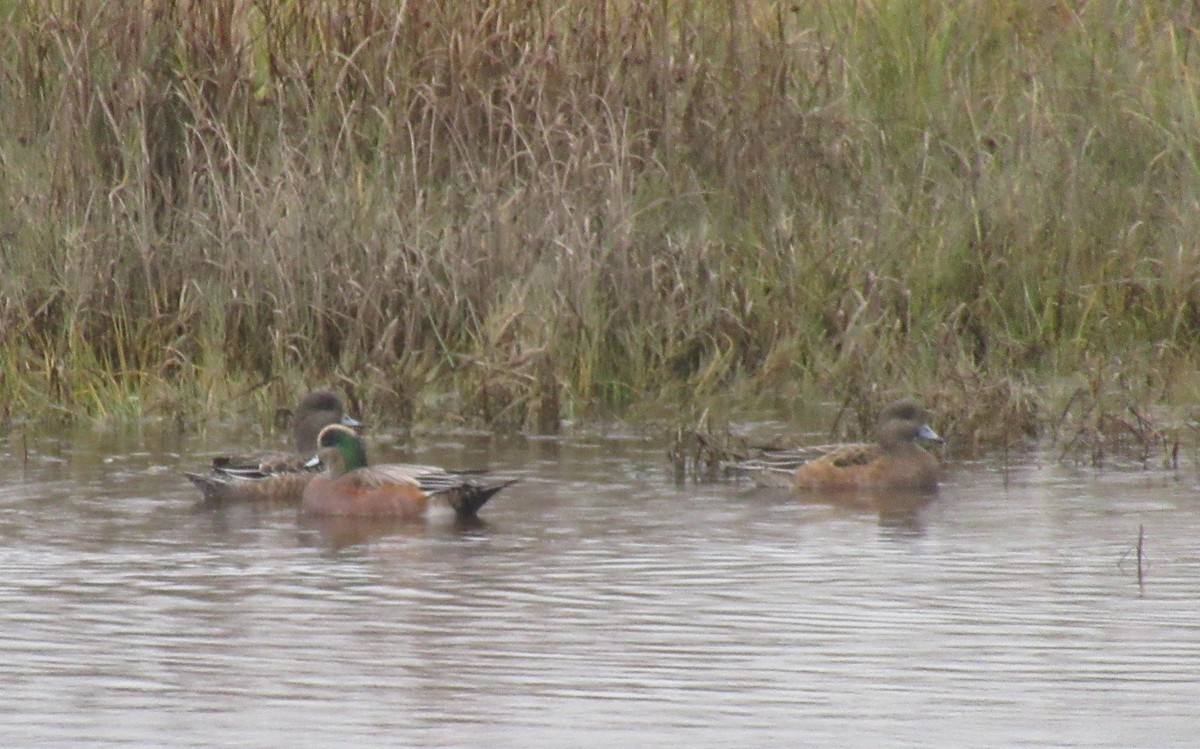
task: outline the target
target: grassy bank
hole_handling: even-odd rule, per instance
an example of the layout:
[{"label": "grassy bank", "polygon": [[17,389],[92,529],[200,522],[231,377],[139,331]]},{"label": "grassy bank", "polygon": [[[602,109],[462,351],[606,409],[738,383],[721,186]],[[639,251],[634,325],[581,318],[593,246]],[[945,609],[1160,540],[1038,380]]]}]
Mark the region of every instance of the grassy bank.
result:
[{"label": "grassy bank", "polygon": [[365,409],[395,419],[446,419],[548,431],[560,419],[620,414],[655,403],[682,404],[684,414],[750,403],[779,410],[810,397],[873,405],[892,392],[915,392],[937,407],[951,436],[985,444],[1056,426],[1118,432],[1131,407],[1169,406],[1177,415],[1200,403],[1200,261],[1196,12],[1172,2],[961,2],[942,7],[912,0],[778,4],[632,0],[445,3],[47,0],[4,4],[0,65],[0,407],[6,416],[208,414],[247,397],[284,404],[309,383],[335,383]]}]

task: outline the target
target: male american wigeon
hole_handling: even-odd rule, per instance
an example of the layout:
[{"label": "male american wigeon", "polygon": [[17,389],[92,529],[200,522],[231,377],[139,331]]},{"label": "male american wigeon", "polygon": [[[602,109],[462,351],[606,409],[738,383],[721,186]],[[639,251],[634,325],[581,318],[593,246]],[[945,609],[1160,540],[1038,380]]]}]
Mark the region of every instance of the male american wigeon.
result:
[{"label": "male american wigeon", "polygon": [[492,480],[477,472],[453,472],[430,466],[392,464],[369,466],[363,440],[351,429],[337,424],[324,427],[318,438],[318,454],[326,470],[312,478],[303,490],[302,513],[314,516],[355,516],[416,520],[424,517],[432,499],[437,498],[453,509],[460,518],[471,518],[497,492],[513,483],[518,479]]},{"label": "male american wigeon", "polygon": [[327,390],[316,390],[304,397],[292,414],[291,424],[295,453],[276,453],[253,456],[221,456],[213,459],[210,472],[206,474],[188,473],[184,474],[204,493],[205,502],[211,504],[253,503],[298,504],[304,488],[318,469],[305,465],[317,454],[317,440],[321,429],[333,423],[361,429],[362,423],[345,413],[344,405],[336,394]]},{"label": "male american wigeon", "polygon": [[761,459],[744,462],[741,467],[747,471],[785,477],[791,485],[804,490],[898,489],[936,489],[941,469],[936,458],[916,443],[918,439],[939,442],[943,441],[928,424],[926,412],[919,402],[910,397],[892,402],[882,412],[874,434],[875,442],[834,444],[764,455]]}]

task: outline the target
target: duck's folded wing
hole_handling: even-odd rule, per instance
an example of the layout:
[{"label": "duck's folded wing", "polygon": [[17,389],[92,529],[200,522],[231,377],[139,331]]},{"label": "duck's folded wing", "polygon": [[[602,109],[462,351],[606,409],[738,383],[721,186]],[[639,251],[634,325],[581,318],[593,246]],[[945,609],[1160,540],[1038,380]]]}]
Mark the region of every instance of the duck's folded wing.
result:
[{"label": "duck's folded wing", "polygon": [[872,443],[838,443],[777,450],[765,450],[753,459],[740,461],[734,465],[735,469],[747,475],[757,485],[775,487],[790,486],[794,472],[803,465],[818,460],[827,461],[838,467],[865,464],[878,456],[880,448]]},{"label": "duck's folded wing", "polygon": [[792,471],[813,460],[824,459],[839,461],[854,460],[859,456],[868,452],[873,446],[867,443],[838,443],[834,444],[801,447],[777,450],[765,450],[755,457],[736,463],[734,467],[744,471]]},{"label": "duck's folded wing", "polygon": [[298,504],[309,481],[315,475],[307,471],[299,471],[244,477],[235,472],[227,473],[213,470],[205,474],[185,473],[186,477],[202,491],[204,496],[204,506],[217,506],[242,503],[280,505]]},{"label": "duck's folded wing", "polygon": [[824,459],[838,467],[844,467],[860,465],[865,465],[879,458],[882,452],[879,445],[871,443],[854,443],[841,446],[825,455]]},{"label": "duck's folded wing", "polygon": [[430,494],[453,490],[488,482],[489,475],[487,471],[479,470],[449,470],[436,466],[416,464],[387,464],[374,467],[386,471],[387,475],[414,480],[424,491]]},{"label": "duck's folded wing", "polygon": [[485,471],[451,471],[435,466],[420,466],[413,463],[388,463],[388,465],[367,467],[356,473],[362,473],[365,481],[419,486],[421,490],[447,504],[461,517],[472,517],[499,491],[515,483],[519,479],[509,478],[497,478]]},{"label": "duck's folded wing", "polygon": [[382,464],[359,469],[344,475],[357,477],[360,484],[365,487],[377,487],[392,484],[406,485],[423,488],[411,470],[414,466],[394,464]]},{"label": "duck's folded wing", "polygon": [[282,453],[254,456],[220,456],[212,459],[212,470],[217,473],[247,479],[263,478],[280,474],[313,471],[314,467],[306,466],[307,459],[302,456]]}]

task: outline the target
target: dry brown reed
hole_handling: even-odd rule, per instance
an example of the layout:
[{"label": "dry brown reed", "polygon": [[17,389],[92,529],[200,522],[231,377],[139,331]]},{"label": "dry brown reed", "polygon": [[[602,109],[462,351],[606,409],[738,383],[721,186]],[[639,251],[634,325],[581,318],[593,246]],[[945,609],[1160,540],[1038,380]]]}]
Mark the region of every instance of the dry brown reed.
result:
[{"label": "dry brown reed", "polygon": [[1195,9],[1172,2],[969,2],[941,6],[906,0],[781,4],[608,0],[394,3],[364,0],[310,2],[37,0],[3,5],[0,135],[0,401],[5,415],[209,413],[250,394],[286,403],[307,383],[332,382],[369,408],[403,420],[451,419],[536,430],[658,399],[695,408],[818,398],[845,404],[853,421],[868,424],[885,394],[914,391],[950,415],[950,436],[985,445],[1035,436],[1081,400],[1057,392],[1093,363],[1136,349],[1118,368],[1127,381],[1177,374],[1170,387],[1132,388],[1137,404],[1194,405],[1200,320]]}]

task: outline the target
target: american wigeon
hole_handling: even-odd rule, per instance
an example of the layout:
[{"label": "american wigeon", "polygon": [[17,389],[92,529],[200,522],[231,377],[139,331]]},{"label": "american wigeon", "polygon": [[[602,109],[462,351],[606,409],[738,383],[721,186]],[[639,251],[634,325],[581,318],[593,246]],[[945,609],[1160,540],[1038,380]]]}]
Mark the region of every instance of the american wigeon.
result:
[{"label": "american wigeon", "polygon": [[295,453],[277,453],[254,456],[221,456],[213,459],[210,472],[206,474],[184,473],[203,493],[207,504],[255,503],[274,504],[298,504],[304,488],[317,469],[306,465],[316,454],[320,430],[333,423],[361,429],[362,423],[346,414],[341,399],[329,390],[316,390],[305,396],[293,412],[291,425]]},{"label": "american wigeon", "polygon": [[471,518],[497,492],[513,483],[518,479],[493,480],[478,472],[454,472],[431,466],[393,464],[369,466],[363,440],[351,429],[337,424],[324,427],[318,438],[318,454],[326,470],[312,478],[303,490],[302,513],[314,516],[347,516],[413,519],[424,518],[432,499],[437,498],[453,509],[460,518]]},{"label": "american wigeon", "polygon": [[936,458],[917,444],[918,439],[939,442],[943,441],[928,424],[925,409],[913,398],[905,398],[892,403],[883,410],[875,431],[875,442],[834,444],[768,454],[759,459],[744,462],[739,466],[747,471],[786,478],[791,485],[804,490],[901,489],[936,489],[941,469]]}]

